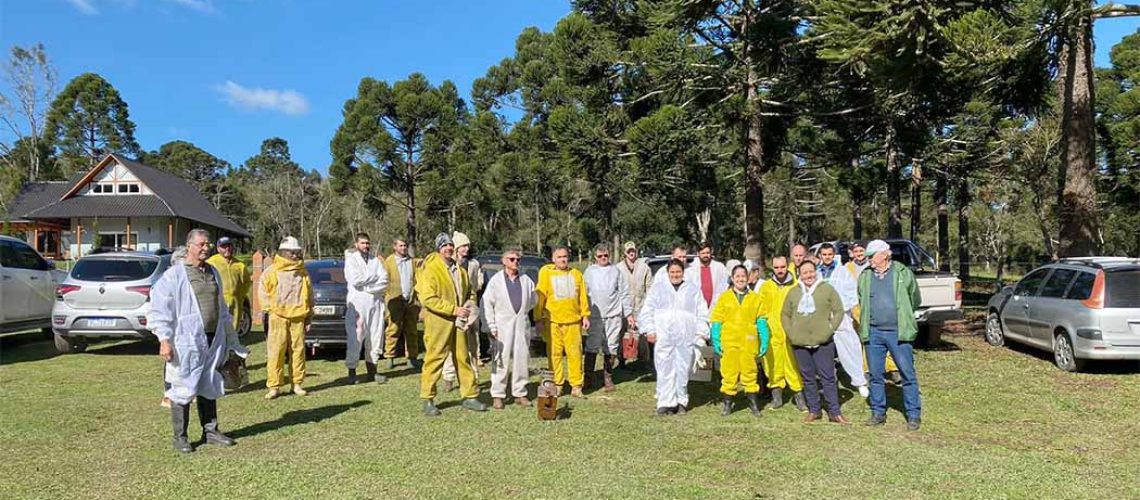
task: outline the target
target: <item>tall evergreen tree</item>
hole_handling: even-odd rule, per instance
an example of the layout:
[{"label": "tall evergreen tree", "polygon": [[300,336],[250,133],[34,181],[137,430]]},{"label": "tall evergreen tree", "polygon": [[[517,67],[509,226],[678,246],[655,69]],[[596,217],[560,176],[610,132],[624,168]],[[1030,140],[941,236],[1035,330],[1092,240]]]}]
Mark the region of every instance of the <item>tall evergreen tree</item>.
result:
[{"label": "tall evergreen tree", "polygon": [[135,125],[130,119],[127,104],[113,86],[96,73],[85,73],[71,80],[53,102],[47,116],[45,132],[58,152],[61,167],[65,176],[89,168],[108,153],[121,153],[136,157],[140,150],[134,136]]}]

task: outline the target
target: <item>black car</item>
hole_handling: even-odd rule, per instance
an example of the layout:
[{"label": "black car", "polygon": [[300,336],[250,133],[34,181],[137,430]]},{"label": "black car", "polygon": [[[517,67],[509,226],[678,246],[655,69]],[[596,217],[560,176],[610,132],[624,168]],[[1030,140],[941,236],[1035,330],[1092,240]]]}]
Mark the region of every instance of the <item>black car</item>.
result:
[{"label": "black car", "polygon": [[[659,269],[667,265],[672,258],[672,254],[664,254],[653,257],[646,258],[646,263],[649,267],[651,272],[651,276],[655,276]],[[696,255],[690,254],[686,256],[685,264],[687,268],[697,257]]]},{"label": "black car", "polygon": [[[484,283],[488,280],[496,273],[502,269],[502,253],[483,253],[476,257],[483,271]],[[552,262],[544,257],[529,255],[522,255],[520,263],[520,271],[529,277],[537,284],[538,274],[541,267]]]},{"label": "black car", "polygon": [[346,346],[345,314],[346,307],[347,283],[344,274],[344,260],[326,259],[307,262],[305,266],[312,282],[314,303],[314,312],[311,329],[305,336],[306,347],[314,350],[318,348],[333,345]]}]

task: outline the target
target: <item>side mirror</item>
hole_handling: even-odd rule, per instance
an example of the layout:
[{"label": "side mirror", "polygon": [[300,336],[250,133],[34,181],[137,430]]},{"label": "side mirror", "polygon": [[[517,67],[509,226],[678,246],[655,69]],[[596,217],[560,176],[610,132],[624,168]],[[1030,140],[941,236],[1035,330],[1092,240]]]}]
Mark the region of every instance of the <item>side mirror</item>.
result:
[{"label": "side mirror", "polygon": [[1002,288],[1002,293],[1008,294],[1012,294],[1013,290],[1013,286],[1009,285],[1007,285]]}]

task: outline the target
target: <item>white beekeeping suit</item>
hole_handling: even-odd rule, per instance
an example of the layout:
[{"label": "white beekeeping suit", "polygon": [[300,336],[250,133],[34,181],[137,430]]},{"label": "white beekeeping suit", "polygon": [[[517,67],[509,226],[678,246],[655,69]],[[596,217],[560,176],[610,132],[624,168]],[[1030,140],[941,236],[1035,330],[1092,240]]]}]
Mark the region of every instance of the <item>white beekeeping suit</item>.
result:
[{"label": "white beekeeping suit", "polygon": [[[615,265],[600,266],[594,263],[583,273],[589,299],[592,319],[584,350],[588,353],[602,353],[609,356],[618,354],[622,324],[626,317],[632,314],[633,308],[628,281]],[[594,367],[587,367],[588,371]]]},{"label": "white beekeeping suit", "polygon": [[222,373],[218,370],[226,361],[229,350],[245,359],[249,351],[240,344],[221,291],[221,282],[216,271],[212,271],[218,284],[217,307],[219,316],[212,342],[208,339],[202,321],[199,304],[181,260],[175,260],[152,287],[150,295],[151,307],[147,315],[147,328],[160,340],[169,340],[174,348],[173,358],[165,364],[164,380],[170,384],[164,395],[176,404],[187,405],[195,396],[215,400],[223,396],[224,392]]},{"label": "white beekeeping suit", "polygon": [[[709,265],[713,288],[711,296],[713,301],[729,288],[730,284],[730,274],[723,263],[712,260]],[[699,291],[702,284],[701,277],[701,272],[702,266],[699,259],[694,259],[693,261],[685,271],[685,281],[696,285]],[[706,303],[706,306],[711,308],[711,303]]]},{"label": "white beekeeping suit", "polygon": [[704,344],[709,334],[709,310],[698,286],[686,280],[678,287],[667,281],[656,283],[652,286],[637,320],[643,334],[655,334],[656,340],[654,347],[655,365],[657,375],[656,396],[658,409],[688,405],[689,400],[687,388],[696,346]]},{"label": "white beekeeping suit", "polygon": [[520,271],[517,276],[521,291],[519,308],[515,308],[511,300],[507,287],[506,271],[500,270],[488,281],[482,299],[483,314],[491,335],[491,395],[495,398],[505,398],[509,381],[512,397],[525,398],[527,394],[527,388],[529,357],[529,343],[532,337],[529,316],[537,301],[534,282]]},{"label": "white beekeeping suit", "polygon": [[366,260],[364,255],[354,249],[345,252],[345,275],[347,286],[345,324],[347,339],[345,365],[350,370],[355,370],[360,360],[363,346],[367,364],[375,365],[383,353],[385,342],[385,303],[384,299],[389,277],[381,260],[370,253]]},{"label": "white beekeeping suit", "polygon": [[[852,308],[858,304],[857,281],[843,264],[839,263],[838,255],[833,263],[835,267],[827,278],[822,277],[822,272],[817,272],[817,276],[832,286],[838,293],[842,301],[845,314],[841,324],[835,333],[834,340],[837,350],[837,355],[844,370],[848,375],[853,386],[857,388],[867,387],[867,382],[863,367],[863,355],[861,341],[853,326],[852,317]],[[860,390],[860,394],[864,394],[866,390]],[[817,265],[817,270],[822,268]]]}]

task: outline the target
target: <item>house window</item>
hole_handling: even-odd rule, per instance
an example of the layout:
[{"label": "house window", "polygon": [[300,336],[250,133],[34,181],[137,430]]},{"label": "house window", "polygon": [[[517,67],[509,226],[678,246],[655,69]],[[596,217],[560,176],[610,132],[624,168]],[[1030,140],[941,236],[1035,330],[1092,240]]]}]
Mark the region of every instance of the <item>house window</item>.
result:
[{"label": "house window", "polygon": [[135,183],[122,183],[117,185],[117,192],[121,194],[128,193],[139,193],[140,191],[139,185]]},{"label": "house window", "polygon": [[101,232],[99,234],[101,241],[101,246],[105,247],[120,248],[134,248],[138,246],[139,237],[137,232],[132,231],[130,238],[130,245],[128,247],[125,233]]},{"label": "house window", "polygon": [[92,186],[92,193],[97,194],[114,194],[114,185],[110,183],[99,183]]}]

